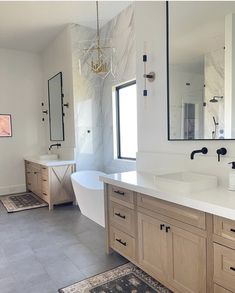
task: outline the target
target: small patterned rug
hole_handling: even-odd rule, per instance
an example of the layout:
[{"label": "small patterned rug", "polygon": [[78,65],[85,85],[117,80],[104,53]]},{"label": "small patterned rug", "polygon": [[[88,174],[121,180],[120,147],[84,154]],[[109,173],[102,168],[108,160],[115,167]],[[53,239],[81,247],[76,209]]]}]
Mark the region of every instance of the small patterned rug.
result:
[{"label": "small patterned rug", "polygon": [[14,194],[0,197],[0,199],[2,203],[6,209],[8,213],[11,213],[26,210],[31,209],[48,206],[48,204],[41,199],[39,197],[32,193],[23,193],[21,194]]},{"label": "small patterned rug", "polygon": [[131,263],[128,263],[124,265],[114,269],[84,280],[67,287],[58,290],[59,293],[122,293],[120,292],[129,293],[173,293],[157,281]]}]

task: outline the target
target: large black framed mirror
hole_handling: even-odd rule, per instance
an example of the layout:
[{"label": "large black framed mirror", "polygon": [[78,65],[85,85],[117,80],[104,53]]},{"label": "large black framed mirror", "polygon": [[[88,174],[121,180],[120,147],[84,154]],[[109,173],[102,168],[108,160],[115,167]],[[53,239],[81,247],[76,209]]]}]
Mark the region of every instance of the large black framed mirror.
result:
[{"label": "large black framed mirror", "polygon": [[49,115],[50,138],[51,141],[64,141],[64,126],[63,105],[63,87],[62,72],[60,72],[48,80],[48,93]]},{"label": "large black framed mirror", "polygon": [[235,139],[235,1],[169,1],[167,4],[167,70],[168,104],[168,140],[210,140]]}]

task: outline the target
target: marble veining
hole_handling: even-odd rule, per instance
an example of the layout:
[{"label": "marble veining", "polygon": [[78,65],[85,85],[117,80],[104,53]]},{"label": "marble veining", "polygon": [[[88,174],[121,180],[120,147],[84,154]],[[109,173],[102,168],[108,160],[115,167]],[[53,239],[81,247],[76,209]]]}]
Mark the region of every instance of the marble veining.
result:
[{"label": "marble veining", "polygon": [[104,162],[104,168],[106,172],[116,172],[121,169],[124,170],[133,170],[133,164],[114,162],[113,143],[113,120],[112,111],[113,103],[112,105],[113,87],[119,84],[136,78],[136,61],[135,38],[134,11],[133,5],[130,5],[115,18],[108,23],[102,28],[101,33],[102,37],[108,39],[112,39],[112,44],[115,48],[114,60],[115,72],[115,79],[111,75],[102,81],[101,87],[102,103],[103,133],[103,138],[104,154],[103,158]]},{"label": "marble veining", "polygon": [[113,61],[115,76],[110,75],[104,80],[92,73],[85,61],[83,55],[83,49],[88,47],[96,37],[96,30],[76,24],[70,26],[71,31],[72,47],[73,79],[74,102],[75,116],[76,142],[76,153],[77,169],[95,169],[107,172],[116,172],[120,170],[130,170],[136,164],[114,163],[113,144],[113,123],[112,106],[113,87],[123,82],[135,79],[136,69],[135,34],[134,19],[134,8],[131,4],[117,16],[101,28],[100,32],[103,45],[116,48],[113,57]]},{"label": "marble veining", "polygon": [[102,117],[100,87],[100,79],[89,70],[88,65],[87,67],[83,58],[83,50],[87,45],[87,40],[92,40],[95,36],[95,30],[79,25],[71,25],[72,52],[73,74],[74,105],[75,116],[76,154],[77,169],[94,169],[103,170],[103,165],[102,158],[103,154],[102,131]]},{"label": "marble veining", "polygon": [[[224,138],[224,98],[225,100],[224,93],[224,57],[225,59],[224,48],[208,53],[204,57],[205,62],[204,73],[205,82],[204,95],[204,101],[206,102],[206,106],[204,108],[204,138],[210,139],[211,138]],[[211,103],[210,100],[215,96],[223,96],[222,100],[219,98],[217,103]],[[218,124],[215,132],[215,127],[213,120],[213,116]],[[213,130],[215,133],[213,135]]]}]

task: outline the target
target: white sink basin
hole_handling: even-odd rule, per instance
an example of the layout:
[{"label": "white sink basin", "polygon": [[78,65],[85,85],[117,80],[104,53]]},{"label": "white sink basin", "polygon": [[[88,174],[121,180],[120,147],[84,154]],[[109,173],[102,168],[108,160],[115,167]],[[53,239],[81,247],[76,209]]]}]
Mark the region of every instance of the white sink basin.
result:
[{"label": "white sink basin", "polygon": [[39,158],[41,160],[46,160],[48,161],[53,160],[58,160],[58,155],[56,154],[43,154],[45,155],[40,155]]},{"label": "white sink basin", "polygon": [[155,178],[155,182],[156,186],[160,189],[164,191],[175,192],[188,193],[206,190],[208,189],[215,188],[217,185],[217,177],[212,175],[206,175],[197,173],[189,172],[181,172],[177,173],[172,173],[161,175],[156,175]]}]

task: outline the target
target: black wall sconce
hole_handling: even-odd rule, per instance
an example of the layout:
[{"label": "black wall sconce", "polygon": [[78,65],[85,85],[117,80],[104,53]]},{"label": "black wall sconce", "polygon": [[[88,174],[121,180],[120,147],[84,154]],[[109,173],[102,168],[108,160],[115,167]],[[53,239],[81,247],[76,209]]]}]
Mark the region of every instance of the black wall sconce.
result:
[{"label": "black wall sconce", "polygon": [[[42,108],[42,112],[43,116],[44,114],[48,115],[48,110],[43,110]],[[41,106],[44,107],[44,103],[42,101]],[[46,118],[42,117],[42,121],[45,121],[45,119]]]},{"label": "black wall sconce", "polygon": [[144,73],[143,78],[144,76],[144,85],[143,96],[147,96],[148,95],[147,84],[147,79],[149,82],[153,82],[155,79],[155,72],[149,72],[147,75],[147,56],[145,53],[143,56],[144,69]]}]

